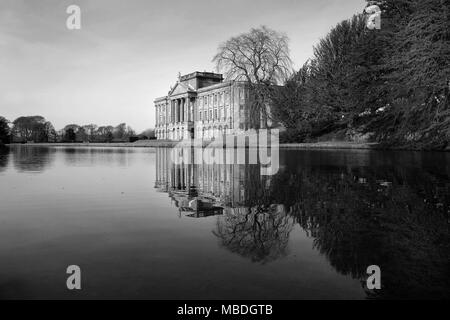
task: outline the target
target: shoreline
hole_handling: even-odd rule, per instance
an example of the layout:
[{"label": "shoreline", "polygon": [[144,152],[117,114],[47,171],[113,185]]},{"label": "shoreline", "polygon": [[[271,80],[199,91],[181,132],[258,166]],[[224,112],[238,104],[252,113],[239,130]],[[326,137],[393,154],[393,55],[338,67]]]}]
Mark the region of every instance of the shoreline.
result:
[{"label": "shoreline", "polygon": [[[279,146],[280,149],[290,149],[313,150],[368,150],[401,151],[435,152],[450,152],[450,148],[439,150],[420,150],[408,148],[389,148],[376,143],[363,143],[334,141],[325,141],[327,142],[303,143],[281,143]],[[147,148],[155,148],[159,147],[164,148],[171,148],[176,146],[180,142],[161,140],[143,140],[131,143],[129,142],[117,143],[28,143],[24,144],[18,143],[6,144],[6,146],[59,147],[112,147]],[[190,144],[186,142],[186,147],[190,146]],[[207,143],[203,146],[206,147]]]}]

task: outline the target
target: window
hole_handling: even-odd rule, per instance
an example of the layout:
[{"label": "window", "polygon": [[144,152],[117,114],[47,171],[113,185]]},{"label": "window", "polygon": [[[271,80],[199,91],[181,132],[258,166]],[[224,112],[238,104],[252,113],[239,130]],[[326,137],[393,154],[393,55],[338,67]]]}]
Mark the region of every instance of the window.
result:
[{"label": "window", "polygon": [[199,111],[199,119],[201,122],[202,118],[202,113],[203,112]]},{"label": "window", "polygon": [[217,120],[217,115],[218,117],[217,110],[218,109],[215,109],[214,112],[214,119]]},{"label": "window", "polygon": [[207,120],[211,120],[212,118],[212,111],[210,108],[209,113],[209,119]]},{"label": "window", "polygon": [[225,105],[229,105],[230,99],[230,95],[228,91],[226,92],[225,93]]}]

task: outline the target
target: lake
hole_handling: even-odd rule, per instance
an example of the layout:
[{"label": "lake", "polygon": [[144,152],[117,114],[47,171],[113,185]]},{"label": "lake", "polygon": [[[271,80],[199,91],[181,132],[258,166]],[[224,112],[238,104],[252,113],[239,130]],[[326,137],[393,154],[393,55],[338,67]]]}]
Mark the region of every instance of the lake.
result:
[{"label": "lake", "polygon": [[[280,150],[279,169],[275,175],[262,176],[260,166],[256,164],[175,164],[170,161],[170,149],[130,148],[14,146],[0,155],[0,299],[41,299],[45,298],[86,299],[134,298],[141,299],[361,299],[448,298],[450,291],[450,238],[449,234],[450,194],[450,154],[361,150]],[[82,290],[69,291],[66,287],[68,265],[77,265],[81,267]],[[367,268],[375,264],[381,269],[381,289],[366,289]]]}]

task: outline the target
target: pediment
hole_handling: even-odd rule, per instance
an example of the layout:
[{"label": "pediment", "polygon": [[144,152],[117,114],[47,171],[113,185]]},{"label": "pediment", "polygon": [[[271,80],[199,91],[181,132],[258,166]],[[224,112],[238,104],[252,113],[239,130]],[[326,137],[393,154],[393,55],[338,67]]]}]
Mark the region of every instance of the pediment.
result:
[{"label": "pediment", "polygon": [[174,87],[173,87],[169,93],[169,96],[173,96],[187,93],[192,92],[194,92],[193,88],[191,88],[191,87],[179,82],[178,81]]}]

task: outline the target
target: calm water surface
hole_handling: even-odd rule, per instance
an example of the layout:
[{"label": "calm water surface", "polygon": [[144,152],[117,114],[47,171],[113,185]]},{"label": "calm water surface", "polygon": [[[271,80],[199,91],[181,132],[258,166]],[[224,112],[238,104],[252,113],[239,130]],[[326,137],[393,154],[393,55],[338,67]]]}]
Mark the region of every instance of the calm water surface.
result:
[{"label": "calm water surface", "polygon": [[[449,216],[450,194],[450,154],[441,153],[386,152],[376,151],[281,151],[279,173],[273,176],[261,176],[258,165],[173,165],[169,160],[168,149],[80,148],[18,146],[0,154],[0,298],[159,298],[182,299],[335,299],[448,298],[450,290]],[[75,292],[66,290],[66,267],[74,263],[82,268],[82,290]],[[382,290],[365,290],[366,267],[379,264],[382,274]]]}]

